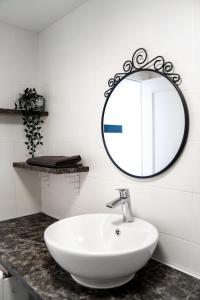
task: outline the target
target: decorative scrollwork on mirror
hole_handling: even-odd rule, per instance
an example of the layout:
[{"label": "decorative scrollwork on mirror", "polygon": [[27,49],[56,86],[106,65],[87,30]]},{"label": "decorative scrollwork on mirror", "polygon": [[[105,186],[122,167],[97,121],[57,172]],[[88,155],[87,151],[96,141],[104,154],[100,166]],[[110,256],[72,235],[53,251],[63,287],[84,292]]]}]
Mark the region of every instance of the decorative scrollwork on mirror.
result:
[{"label": "decorative scrollwork on mirror", "polygon": [[181,154],[183,150],[187,140],[189,129],[189,114],[187,104],[183,94],[179,87],[181,80],[180,75],[174,72],[174,67],[172,62],[165,60],[163,56],[159,55],[149,60],[147,52],[144,48],[139,48],[134,53],[131,60],[126,60],[123,66],[123,72],[118,73],[108,81],[109,90],[108,88],[104,94],[106,99],[103,109],[101,123],[101,127],[103,143],[106,151],[113,164],[124,173],[130,176],[138,178],[149,178],[161,174],[172,166]]},{"label": "decorative scrollwork on mirror", "polygon": [[123,78],[137,70],[143,69],[154,70],[163,74],[164,74],[171,79],[174,83],[178,85],[181,83],[181,79],[179,74],[175,73],[174,72],[174,67],[172,63],[168,61],[166,62],[163,56],[157,56],[149,61],[147,51],[143,48],[138,48],[134,53],[132,57],[132,60],[127,60],[123,65],[123,69],[124,73],[117,73],[114,77],[109,79],[108,84],[109,88],[104,94],[106,98],[107,98],[115,87]]}]

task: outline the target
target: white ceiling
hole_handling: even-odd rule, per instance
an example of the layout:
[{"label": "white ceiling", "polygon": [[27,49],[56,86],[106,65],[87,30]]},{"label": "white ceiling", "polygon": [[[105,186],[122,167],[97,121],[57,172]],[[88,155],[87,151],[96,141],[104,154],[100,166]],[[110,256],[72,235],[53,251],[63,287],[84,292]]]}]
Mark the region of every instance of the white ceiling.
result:
[{"label": "white ceiling", "polygon": [[88,0],[0,0],[0,21],[2,21],[19,27],[37,32],[39,32],[43,30],[53,23],[61,18],[78,6],[87,1]]}]

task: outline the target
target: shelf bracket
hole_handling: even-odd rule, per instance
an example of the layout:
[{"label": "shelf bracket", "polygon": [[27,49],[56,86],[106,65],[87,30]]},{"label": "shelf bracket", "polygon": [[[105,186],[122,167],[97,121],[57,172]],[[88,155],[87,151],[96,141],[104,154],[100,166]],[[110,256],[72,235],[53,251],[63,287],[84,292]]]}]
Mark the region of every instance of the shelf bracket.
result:
[{"label": "shelf bracket", "polygon": [[67,178],[71,178],[71,180],[69,180],[69,183],[74,184],[74,190],[78,195],[80,192],[80,173],[74,173],[76,174],[68,175],[67,174]]},{"label": "shelf bracket", "polygon": [[44,183],[48,186],[50,185],[50,180],[49,179],[50,175],[47,173],[45,173],[39,172],[39,176]]}]

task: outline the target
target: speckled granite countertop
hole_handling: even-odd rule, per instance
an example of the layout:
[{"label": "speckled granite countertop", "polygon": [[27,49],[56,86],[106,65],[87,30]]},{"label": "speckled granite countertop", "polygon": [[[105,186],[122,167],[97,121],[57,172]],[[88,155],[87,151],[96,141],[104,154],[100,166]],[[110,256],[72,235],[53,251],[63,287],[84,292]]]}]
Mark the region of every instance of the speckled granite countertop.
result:
[{"label": "speckled granite countertop", "polygon": [[43,213],[28,216],[0,222],[0,263],[13,275],[17,277],[21,284],[28,288],[34,299],[53,300],[61,300],[65,299],[70,300],[160,300],[200,300],[200,281],[192,277],[152,260],[140,271],[136,274],[135,278],[125,285],[118,288],[107,290],[96,290],[83,287],[74,282],[69,274],[60,268],[48,254],[43,238],[43,233],[45,229],[56,220],[44,214]]}]

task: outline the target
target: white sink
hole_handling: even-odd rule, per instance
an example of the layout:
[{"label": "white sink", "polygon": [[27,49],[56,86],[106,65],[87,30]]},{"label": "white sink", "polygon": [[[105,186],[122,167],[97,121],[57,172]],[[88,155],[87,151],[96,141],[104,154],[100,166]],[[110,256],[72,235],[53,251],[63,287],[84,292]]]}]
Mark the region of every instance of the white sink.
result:
[{"label": "white sink", "polygon": [[139,269],[145,265],[152,255],[157,244],[158,238],[158,231],[153,225],[140,219],[136,218],[130,223],[122,223],[122,219],[120,215],[114,214],[90,214],[67,218],[56,222],[48,227],[45,231],[44,238],[49,251],[57,263],[64,269],[69,272],[74,280],[83,285],[94,288],[112,288],[123,284],[129,281]]}]

